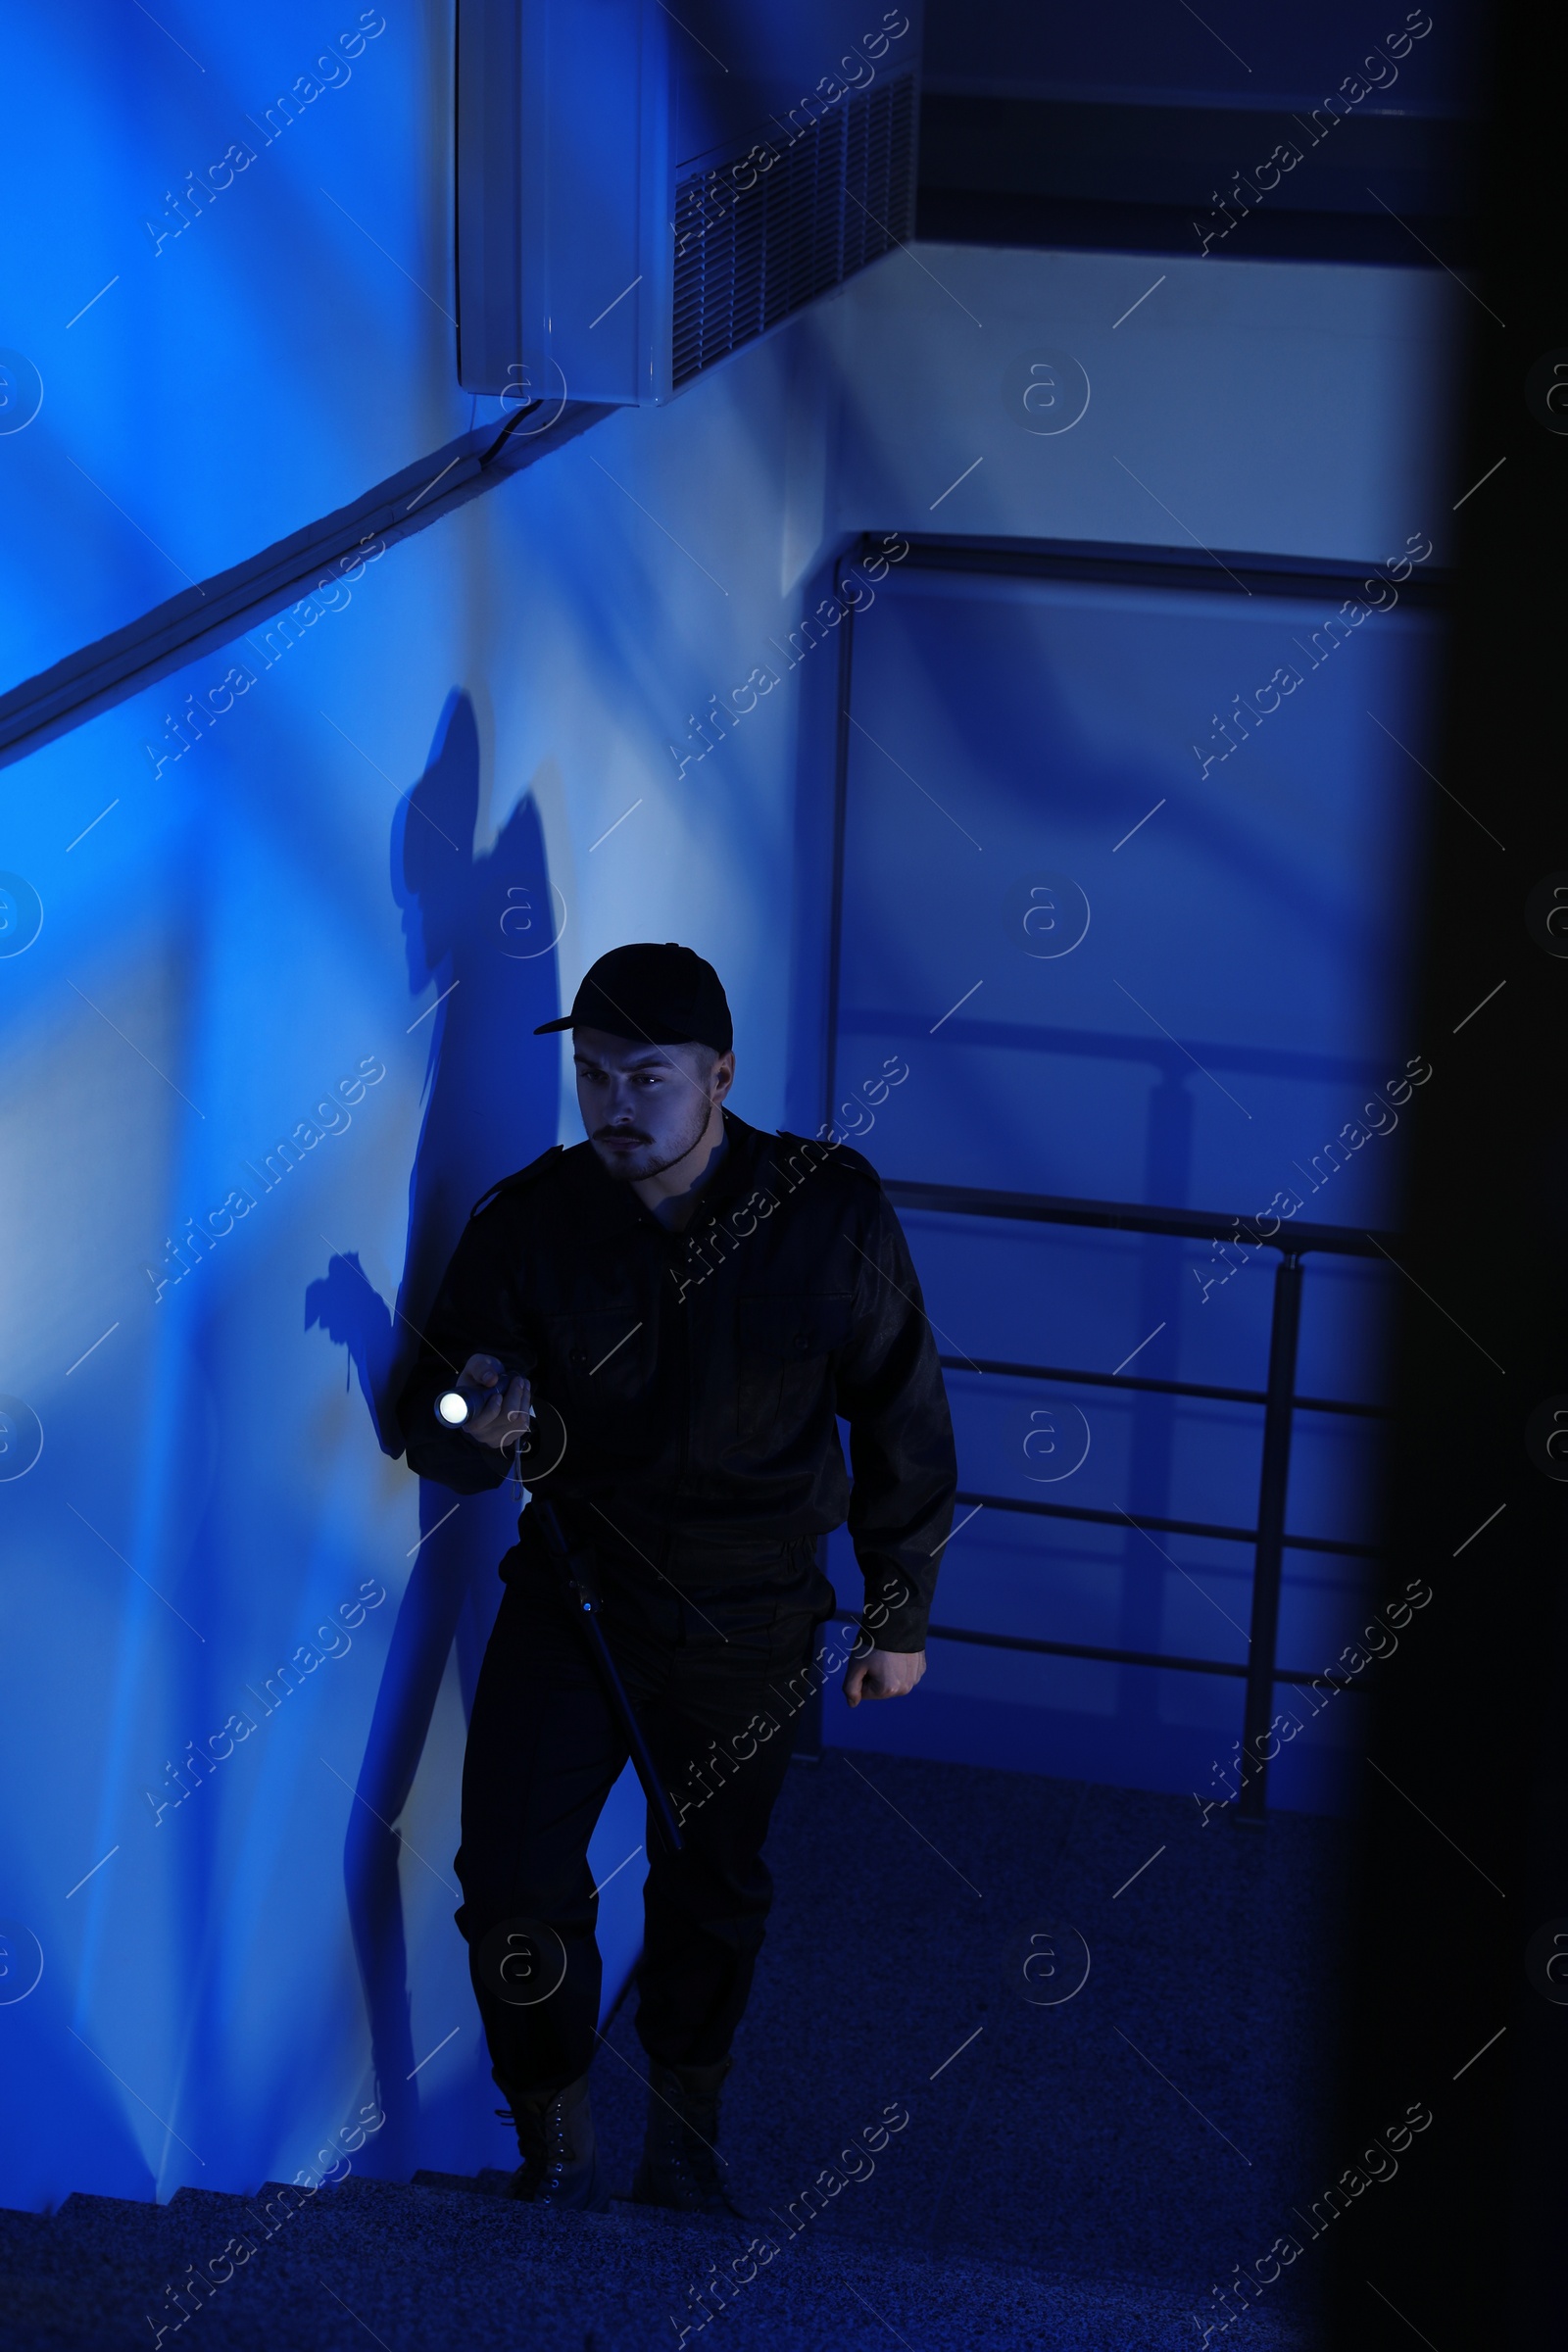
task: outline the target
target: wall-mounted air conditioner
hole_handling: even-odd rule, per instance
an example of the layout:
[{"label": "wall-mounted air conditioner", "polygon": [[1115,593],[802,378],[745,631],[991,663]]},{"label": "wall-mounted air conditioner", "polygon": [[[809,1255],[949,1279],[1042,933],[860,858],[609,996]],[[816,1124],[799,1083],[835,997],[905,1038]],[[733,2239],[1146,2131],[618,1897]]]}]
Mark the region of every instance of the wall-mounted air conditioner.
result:
[{"label": "wall-mounted air conditioner", "polygon": [[457,232],[460,382],[472,392],[619,404],[656,403],[913,234],[920,0],[890,9],[870,0],[458,0]]}]

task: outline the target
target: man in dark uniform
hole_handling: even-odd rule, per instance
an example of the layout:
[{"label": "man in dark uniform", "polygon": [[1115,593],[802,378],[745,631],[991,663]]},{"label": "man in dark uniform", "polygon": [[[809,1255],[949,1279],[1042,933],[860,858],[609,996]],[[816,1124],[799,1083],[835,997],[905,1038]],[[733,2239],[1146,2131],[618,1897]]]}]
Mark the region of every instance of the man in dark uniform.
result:
[{"label": "man in dark uniform", "polygon": [[[866,1587],[863,1625],[844,1681],[848,1701],[907,1694],[923,1674],[926,1622],[956,1486],[953,1435],[936,1350],[905,1238],[869,1162],[844,1147],[756,1131],[722,1107],[735,1074],[730,1014],[717,974],[689,949],[646,944],[615,949],[591,968],[559,1029],[571,1028],[586,1144],[550,1152],[479,1201],[449,1266],[399,1407],[411,1468],[465,1494],[500,1485],[537,1398],[563,1417],[566,1447],[554,1468],[522,1474],[595,1564],[609,1646],[677,1818],[683,1850],[667,1851],[650,1818],[637,2030],[650,2062],[649,2127],[634,2196],[684,2210],[728,2211],[715,2150],[718,2099],[772,1897],[761,1849],[814,1665],[817,1629],[838,1607],[817,1560],[819,1539],[847,1519]],[[459,1922],[498,2082],[509,2099],[522,2157],[513,2194],[572,2209],[605,2209],[586,2092],[602,1991],[588,1838],[629,1752],[620,1722],[530,1508],[500,1570],[506,1588],[475,1694],[464,1768]],[[532,1937],[541,1998],[513,1998],[481,1952],[518,1921]],[[434,1405],[458,1375],[486,1398],[463,1428],[443,1427]],[[853,1491],[835,1419],[850,1425]]]}]

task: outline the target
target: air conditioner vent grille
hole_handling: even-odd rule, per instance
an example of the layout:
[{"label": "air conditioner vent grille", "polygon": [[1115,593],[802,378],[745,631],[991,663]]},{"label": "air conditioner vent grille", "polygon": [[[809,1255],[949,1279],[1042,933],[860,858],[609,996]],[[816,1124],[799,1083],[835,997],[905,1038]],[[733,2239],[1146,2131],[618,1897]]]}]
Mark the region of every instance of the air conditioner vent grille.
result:
[{"label": "air conditioner vent grille", "polygon": [[913,207],[914,75],[906,74],[867,93],[853,94],[793,139],[751,188],[738,188],[730,174],[736,159],[679,182],[676,188],[672,383],[678,386],[910,236]]}]

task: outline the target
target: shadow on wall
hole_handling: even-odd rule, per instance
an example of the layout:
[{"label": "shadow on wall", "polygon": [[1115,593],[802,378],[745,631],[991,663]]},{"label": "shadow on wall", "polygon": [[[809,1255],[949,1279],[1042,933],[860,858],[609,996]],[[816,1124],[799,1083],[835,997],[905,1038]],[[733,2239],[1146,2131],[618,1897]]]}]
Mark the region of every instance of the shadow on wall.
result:
[{"label": "shadow on wall", "polygon": [[[444,707],[423,774],[402,802],[391,835],[391,884],[403,920],[411,997],[435,984],[424,1117],[412,1174],[404,1271],[393,1305],[380,1298],[354,1255],[336,1257],[306,1293],[306,1320],[349,1350],[380,1446],[395,1457],[403,1451],[395,1405],[422,1322],[471,1206],[498,1178],[529,1162],[557,1140],[558,1044],[530,1033],[560,1011],[556,947],[565,908],[549,882],[538,809],[525,796],[487,854],[472,849],[480,803],[480,739],[470,697],[455,690]],[[378,2093],[388,2121],[375,2167],[403,2179],[415,2162],[419,2109],[412,2037],[397,1821],[410,1794],[455,1638],[466,1718],[501,1592],[494,1568],[515,1536],[508,1490],[455,1501],[448,1489],[420,1482],[420,1544],[398,1614],[365,1755],[344,1854],[350,1919],[368,2003]]]}]

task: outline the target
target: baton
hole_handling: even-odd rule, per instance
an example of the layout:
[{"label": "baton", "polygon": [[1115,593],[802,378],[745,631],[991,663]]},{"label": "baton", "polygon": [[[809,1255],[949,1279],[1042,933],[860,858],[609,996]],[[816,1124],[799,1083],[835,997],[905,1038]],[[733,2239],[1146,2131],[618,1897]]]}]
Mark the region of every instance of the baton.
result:
[{"label": "baton", "polygon": [[600,1597],[584,1551],[570,1549],[553,1504],[533,1494],[529,1513],[536,1516],[551,1559],[569,1587],[574,1612],[582,1624],[624,1733],[632,1760],[653,1816],[669,1852],[682,1852],[683,1842],[666,1790],[662,1784],[642,1731],[613,1661],[599,1617]]}]

